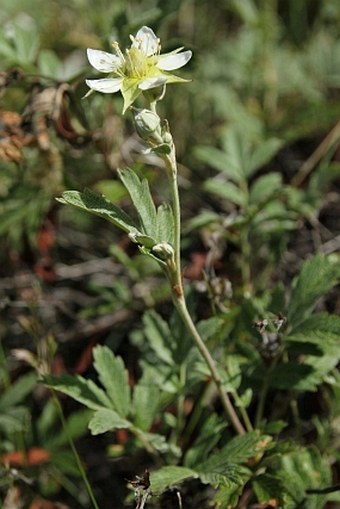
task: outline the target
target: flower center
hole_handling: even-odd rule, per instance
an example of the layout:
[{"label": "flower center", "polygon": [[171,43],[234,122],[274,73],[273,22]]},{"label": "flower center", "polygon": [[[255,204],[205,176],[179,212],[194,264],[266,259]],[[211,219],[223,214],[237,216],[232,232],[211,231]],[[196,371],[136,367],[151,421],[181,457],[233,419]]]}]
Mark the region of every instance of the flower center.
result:
[{"label": "flower center", "polygon": [[124,75],[128,78],[132,78],[139,79],[147,77],[150,73],[151,69],[155,67],[155,58],[152,56],[146,56],[144,52],[139,49],[140,48],[132,47],[134,48],[126,49],[125,58]]}]

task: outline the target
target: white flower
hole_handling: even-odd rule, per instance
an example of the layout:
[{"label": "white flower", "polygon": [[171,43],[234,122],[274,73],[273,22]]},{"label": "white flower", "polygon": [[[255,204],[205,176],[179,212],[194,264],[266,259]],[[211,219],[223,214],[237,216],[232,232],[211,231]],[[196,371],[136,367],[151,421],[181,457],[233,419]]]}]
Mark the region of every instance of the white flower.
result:
[{"label": "white flower", "polygon": [[130,36],[132,43],[130,48],[126,49],[124,55],[121,51],[117,42],[113,43],[114,54],[94,49],[87,49],[87,54],[90,64],[98,71],[111,75],[107,78],[93,80],[87,79],[86,83],[90,89],[104,93],[113,93],[121,91],[124,99],[124,106],[123,113],[131,105],[142,92],[168,83],[183,82],[189,81],[168,72],[183,67],[190,59],[193,54],[190,50],[180,51],[184,48],[179,48],[169,53],[160,55],[161,48],[160,41],[149,27],[144,26],[137,33],[135,37]]}]

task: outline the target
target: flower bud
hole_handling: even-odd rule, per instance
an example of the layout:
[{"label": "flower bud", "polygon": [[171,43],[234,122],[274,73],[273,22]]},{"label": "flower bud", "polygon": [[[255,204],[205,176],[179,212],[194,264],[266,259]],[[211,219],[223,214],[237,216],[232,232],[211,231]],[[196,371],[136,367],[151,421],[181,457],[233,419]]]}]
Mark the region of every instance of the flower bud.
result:
[{"label": "flower bud", "polygon": [[164,242],[163,242],[156,244],[152,249],[152,250],[157,256],[163,260],[170,260],[174,259],[174,250],[170,243]]},{"label": "flower bud", "polygon": [[158,144],[162,142],[161,133],[161,120],[159,116],[151,110],[145,109],[137,109],[133,108],[134,116],[134,122],[136,130],[139,136],[144,140],[148,142],[153,142]]}]

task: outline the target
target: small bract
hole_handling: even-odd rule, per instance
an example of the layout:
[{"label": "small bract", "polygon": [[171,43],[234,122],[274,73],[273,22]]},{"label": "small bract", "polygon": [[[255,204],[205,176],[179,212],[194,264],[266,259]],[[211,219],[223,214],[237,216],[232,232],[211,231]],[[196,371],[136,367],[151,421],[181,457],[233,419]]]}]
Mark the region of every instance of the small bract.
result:
[{"label": "small bract", "polygon": [[86,83],[90,89],[104,93],[113,93],[121,91],[124,101],[123,113],[136,99],[144,91],[170,83],[190,81],[179,77],[169,72],[182,67],[190,60],[192,54],[190,50],[182,51],[182,47],[165,54],[160,54],[161,48],[160,41],[156,36],[151,28],[144,26],[134,36],[130,36],[132,42],[131,47],[122,52],[117,42],[113,43],[114,54],[94,49],[87,48],[87,54],[90,64],[98,71],[109,74],[109,77],[95,80],[87,79]]}]

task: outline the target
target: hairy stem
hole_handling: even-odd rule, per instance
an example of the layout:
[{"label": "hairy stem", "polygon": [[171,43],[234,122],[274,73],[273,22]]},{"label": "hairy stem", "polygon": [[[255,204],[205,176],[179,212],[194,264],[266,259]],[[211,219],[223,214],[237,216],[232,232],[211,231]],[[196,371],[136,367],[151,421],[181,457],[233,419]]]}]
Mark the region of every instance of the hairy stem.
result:
[{"label": "hairy stem", "polygon": [[171,286],[173,299],[176,308],[193,340],[206,363],[209,369],[216,386],[221,402],[230,422],[237,433],[241,435],[245,433],[245,429],[240,421],[231,401],[228,395],[224,390],[221,378],[214,360],[198,332],[188,311],[184,295],[181,272],[180,253],[181,218],[179,197],[177,179],[177,167],[174,144],[172,144],[171,151],[164,159],[169,177],[171,188],[172,204],[174,216],[174,236],[175,266],[174,270],[169,270],[168,274]]},{"label": "hairy stem", "polygon": [[222,405],[232,425],[237,433],[241,435],[245,433],[243,426],[240,421],[231,401],[228,395],[224,390],[221,378],[214,360],[198,332],[187,309],[186,302],[183,296],[178,297],[176,293],[174,296],[174,302],[178,312],[180,315],[197,347],[205,361],[209,369],[216,386]]}]

